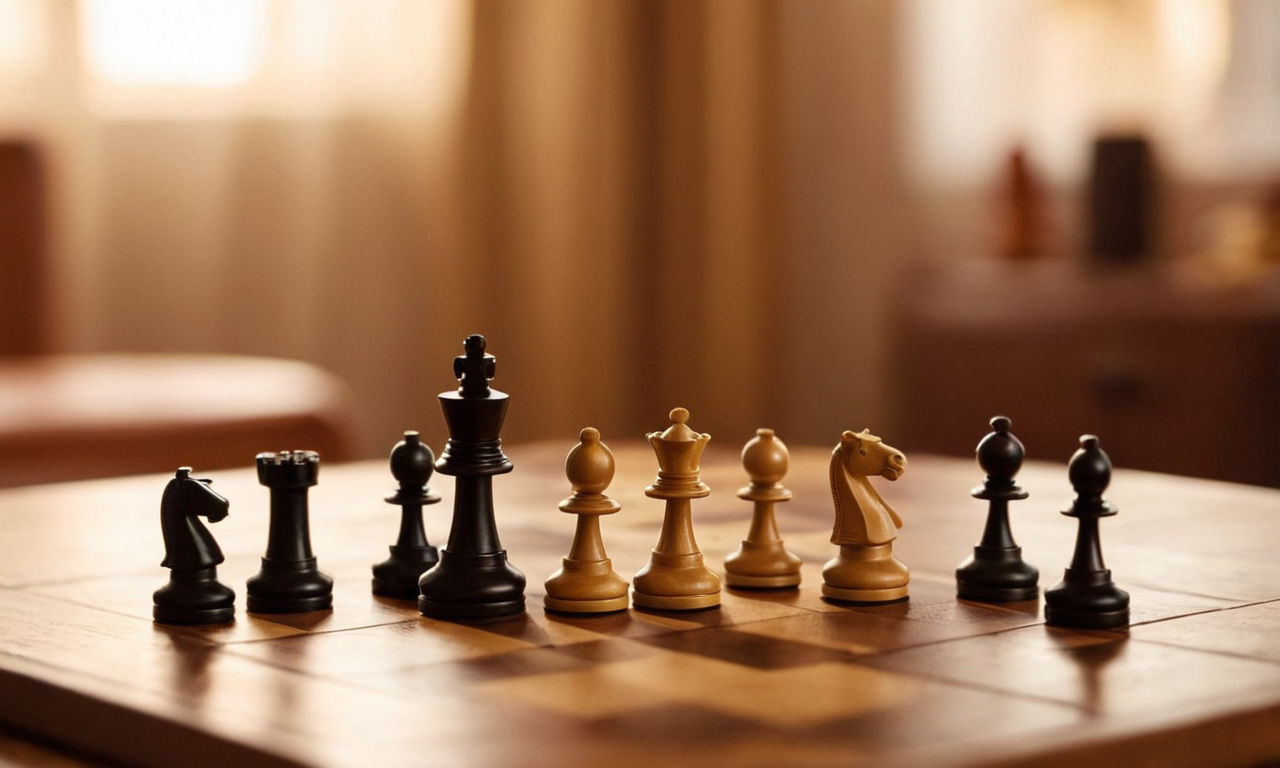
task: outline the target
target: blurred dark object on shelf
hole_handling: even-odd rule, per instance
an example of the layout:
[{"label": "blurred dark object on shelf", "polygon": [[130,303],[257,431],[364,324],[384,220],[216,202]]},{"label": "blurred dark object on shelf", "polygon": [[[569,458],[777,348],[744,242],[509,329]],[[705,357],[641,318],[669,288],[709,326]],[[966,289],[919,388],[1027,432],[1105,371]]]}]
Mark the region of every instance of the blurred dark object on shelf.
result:
[{"label": "blurred dark object on shelf", "polygon": [[970,456],[976,425],[998,412],[1015,420],[1029,460],[1066,461],[1081,433],[1102,435],[1117,466],[1280,487],[1280,333],[1280,275],[1272,271],[1251,282],[1215,287],[1183,280],[1173,264],[1154,261],[1123,270],[1094,270],[1087,263],[1046,259],[1018,265],[991,259],[974,259],[914,271],[909,285],[904,285],[894,353],[902,450]]},{"label": "blurred dark object on shelf", "polygon": [[1028,162],[1025,149],[1019,146],[1011,150],[1006,159],[998,203],[998,234],[997,253],[1002,257],[1013,260],[1025,260],[1043,255],[1045,233],[1044,198],[1042,186]]},{"label": "blurred dark object on shelf", "polygon": [[1099,264],[1131,264],[1146,259],[1154,251],[1152,217],[1157,198],[1151,148],[1147,139],[1137,136],[1102,136],[1095,140],[1087,194],[1089,244],[1088,251],[1092,261]]}]

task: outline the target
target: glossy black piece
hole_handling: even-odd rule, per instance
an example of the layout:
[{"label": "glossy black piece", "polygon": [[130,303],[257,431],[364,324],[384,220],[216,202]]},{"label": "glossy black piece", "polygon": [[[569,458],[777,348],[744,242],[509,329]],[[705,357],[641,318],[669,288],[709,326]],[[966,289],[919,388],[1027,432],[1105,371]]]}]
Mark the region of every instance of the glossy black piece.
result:
[{"label": "glossy black piece", "polygon": [[418,432],[410,430],[404,433],[404,439],[395,446],[390,455],[390,469],[399,484],[398,490],[384,501],[401,507],[400,529],[396,543],[389,547],[390,558],[373,566],[372,590],[374,594],[395,598],[414,599],[419,595],[418,581],[421,575],[439,561],[439,552],[427,540],[423,523],[422,506],[439,503],[440,497],[432,493],[427,485],[433,471],[434,455],[428,446],[423,443]]},{"label": "glossy black piece", "polygon": [[988,501],[988,512],[981,542],[973,548],[973,554],[956,568],[957,596],[962,599],[993,603],[1033,600],[1038,596],[1038,570],[1022,560],[1021,549],[1013,539],[1008,514],[1008,501],[1026,499],[1029,494],[1015,484],[1014,479],[1021,466],[1025,453],[1022,443],[1010,432],[1011,422],[1006,416],[996,416],[989,421],[992,431],[981,440],[976,449],[978,463],[987,474],[985,482],[971,491],[973,497]]},{"label": "glossy black piece", "polygon": [[1115,515],[1118,511],[1101,497],[1110,482],[1111,460],[1100,447],[1098,437],[1085,435],[1080,438],[1080,447],[1070,459],[1068,475],[1077,496],[1071,507],[1061,513],[1079,520],[1074,554],[1062,580],[1045,592],[1045,619],[1050,626],[1095,629],[1125,627],[1129,622],[1129,595],[1115,586],[1111,579],[1111,571],[1105,567],[1101,552],[1098,523],[1099,518]]},{"label": "glossy black piece", "polygon": [[332,579],[319,571],[311,547],[309,529],[308,489],[317,483],[319,456],[314,451],[298,451],[259,453],[256,458],[259,482],[270,489],[270,516],[268,544],[259,573],[248,580],[248,611],[260,613],[295,613],[330,609],[332,605]]},{"label": "glossy black piece", "polygon": [[439,400],[451,436],[435,468],[441,473],[455,476],[455,497],[450,536],[437,564],[419,578],[419,611],[426,616],[444,619],[479,619],[522,613],[525,607],[525,576],[508,562],[497,533],[492,498],[492,476],[512,471],[512,464],[502,452],[499,435],[508,405],[508,395],[487,386],[496,369],[494,357],[485,353],[485,337],[471,334],[464,342],[465,355],[454,359],[454,372],[461,382],[458,390],[439,394]]},{"label": "glossy black piece", "polygon": [[197,518],[202,516],[214,524],[227,516],[229,501],[210,488],[210,480],[191,477],[191,467],[181,467],[167,485],[161,499],[161,525],[166,554],[161,566],[171,569],[169,583],[153,593],[153,617],[158,624],[193,625],[227,622],[234,619],[234,591],[217,580],[216,566],[225,560],[223,554],[208,530]]}]

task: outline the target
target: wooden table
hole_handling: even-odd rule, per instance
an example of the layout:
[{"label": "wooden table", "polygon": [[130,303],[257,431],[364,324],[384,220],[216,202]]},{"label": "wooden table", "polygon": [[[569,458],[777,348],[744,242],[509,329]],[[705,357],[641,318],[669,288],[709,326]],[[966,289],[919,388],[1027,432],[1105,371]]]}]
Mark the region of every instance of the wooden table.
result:
[{"label": "wooden table", "polygon": [[[906,521],[896,551],[913,570],[911,600],[903,605],[847,608],[819,599],[820,566],[833,553],[826,448],[792,448],[792,501],[779,509],[782,534],[807,565],[799,592],[726,592],[722,609],[690,614],[628,612],[597,618],[550,617],[542,609],[542,582],[567,550],[574,522],[555,508],[568,489],[561,472],[568,443],[509,447],[517,471],[495,479],[499,527],[512,561],[530,577],[528,614],[492,624],[454,624],[421,618],[411,603],[371,597],[368,572],[395,536],[399,512],[380,500],[394,488],[384,462],[324,467],[311,496],[313,539],[321,567],[337,579],[333,612],[264,618],[243,613],[244,585],[265,545],[267,494],[249,470],[213,473],[215,488],[232,500],[231,516],[212,528],[228,558],[219,575],[238,591],[238,619],[226,626],[180,629],[151,623],[151,592],[165,582],[157,507],[167,476],[148,476],[4,490],[0,499],[0,719],[22,732],[77,751],[75,761],[104,757],[141,765],[726,765],[1163,765],[1246,765],[1280,756],[1280,491],[1118,470],[1108,496],[1121,513],[1102,522],[1104,553],[1119,585],[1131,591],[1133,625],[1128,632],[1077,632],[1045,628],[1037,602],[994,607],[955,600],[951,572],[980,534],[985,508],[967,494],[982,478],[974,462],[914,455],[903,479],[878,485]],[[1011,507],[1015,533],[1045,586],[1057,580],[1071,553],[1075,522],[1056,513],[1071,497],[1064,466],[1028,463],[1019,478],[1032,497]],[[655,542],[663,505],[641,494],[657,469],[647,445],[614,443],[619,472],[610,491],[625,507],[602,524],[618,573],[634,574]],[[694,504],[696,536],[714,568],[745,533],[750,507],[733,494],[745,481],[734,450],[711,448],[702,465],[713,495]],[[446,541],[452,480],[437,476],[433,485],[447,503],[428,509],[428,533],[435,544]],[[10,740],[6,751],[19,762],[66,763],[54,754]]]}]

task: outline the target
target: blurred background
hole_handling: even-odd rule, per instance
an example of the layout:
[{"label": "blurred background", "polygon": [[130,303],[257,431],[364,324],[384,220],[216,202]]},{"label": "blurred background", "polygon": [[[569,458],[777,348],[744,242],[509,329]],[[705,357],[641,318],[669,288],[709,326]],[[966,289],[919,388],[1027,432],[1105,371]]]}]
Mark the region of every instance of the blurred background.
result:
[{"label": "blurred background", "polygon": [[[842,429],[868,427],[901,449],[969,455],[995,413],[1010,415],[1032,458],[1066,461],[1080,433],[1097,432],[1117,465],[1280,485],[1280,186],[1280,4],[1263,0],[605,0],[365,0],[0,0],[0,255],[5,271],[0,408],[0,463],[78,464],[79,473],[171,470],[220,434],[220,449],[194,462],[207,468],[315,437],[332,459],[384,456],[405,428],[417,428],[437,451],[446,437],[434,395],[456,386],[451,368],[466,333],[484,332],[498,361],[494,386],[513,395],[504,440],[573,439],[589,423],[615,441],[663,428],[672,405],[690,407],[694,426],[735,449],[759,426],[773,426],[788,443],[833,444]],[[153,423],[145,466],[112,466],[128,449],[110,441],[160,412],[180,430]],[[222,407],[229,423],[250,400],[261,420],[237,435],[197,421]],[[309,363],[249,382],[240,355]],[[274,407],[310,412],[312,433],[282,430]],[[75,463],[67,456],[86,423],[103,439]],[[7,484],[59,477],[26,467]]]}]

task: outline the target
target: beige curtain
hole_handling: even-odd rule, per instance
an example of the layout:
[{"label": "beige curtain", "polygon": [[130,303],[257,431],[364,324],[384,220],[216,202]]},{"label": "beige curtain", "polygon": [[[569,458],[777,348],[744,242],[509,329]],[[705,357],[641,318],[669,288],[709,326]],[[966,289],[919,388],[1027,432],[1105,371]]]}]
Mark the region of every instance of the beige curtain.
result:
[{"label": "beige curtain", "polygon": [[470,317],[492,332],[503,384],[531,406],[523,412],[513,403],[511,433],[569,440],[579,425],[595,424],[608,434],[635,436],[663,425],[667,409],[679,403],[692,409],[695,425],[735,448],[758,426],[771,425],[796,442],[828,442],[846,426],[893,429],[883,365],[893,266],[902,249],[903,194],[897,182],[892,8],[881,4],[830,2],[481,3],[476,9],[470,95],[451,177],[461,180],[450,219],[461,223],[448,278],[437,282],[441,307],[465,285],[467,299],[439,321],[438,349],[449,350]]},{"label": "beige curtain", "polygon": [[87,75],[78,5],[49,4],[46,82],[67,87],[30,121],[0,113],[10,130],[42,135],[54,158],[57,345],[66,350],[114,349],[227,351],[301,358],[321,363],[350,381],[362,402],[367,454],[384,453],[404,428],[418,428],[437,447],[446,436],[433,395],[452,386],[451,362],[465,333],[484,332],[499,360],[495,386],[513,395],[505,438],[570,440],[588,423],[619,439],[662,427],[671,406],[689,406],[696,426],[735,450],[757,426],[771,425],[792,442],[831,442],[842,428],[893,429],[884,366],[892,264],[902,251],[904,217],[898,175],[893,5],[882,3],[593,0],[459,2],[267,3],[262,57],[252,80],[219,90],[125,87]]}]

